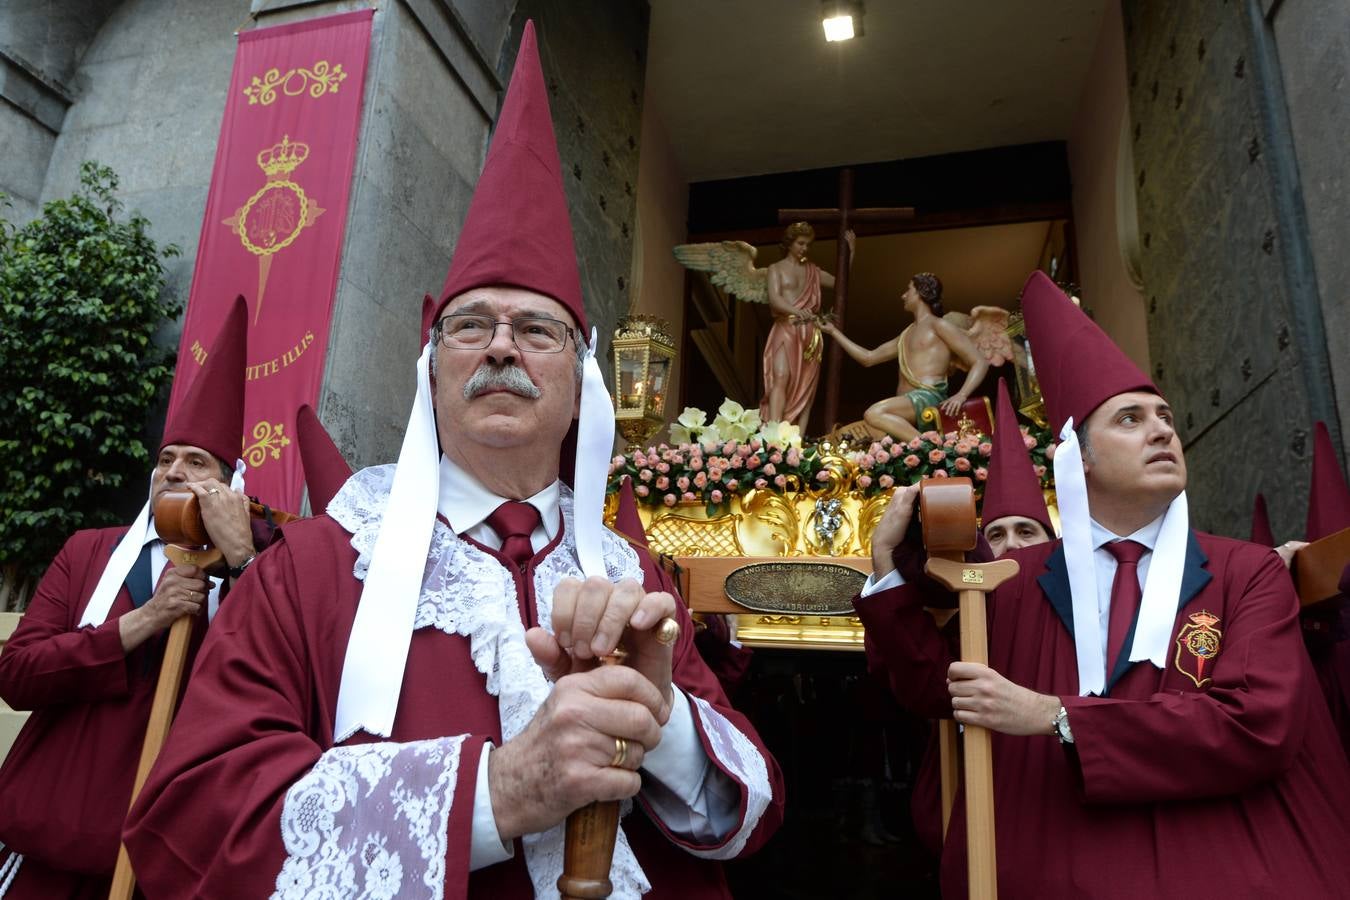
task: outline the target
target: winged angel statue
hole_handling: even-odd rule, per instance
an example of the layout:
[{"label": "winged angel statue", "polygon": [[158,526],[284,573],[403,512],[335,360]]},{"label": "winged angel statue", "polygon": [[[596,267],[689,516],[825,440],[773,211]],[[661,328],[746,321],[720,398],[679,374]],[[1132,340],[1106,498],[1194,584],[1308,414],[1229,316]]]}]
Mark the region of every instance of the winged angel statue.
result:
[{"label": "winged angel statue", "polygon": [[[898,437],[917,433],[914,425],[922,405],[950,405],[955,410],[979,384],[988,368],[1002,365],[1012,357],[1012,343],[1006,332],[1010,312],[997,306],[976,306],[970,313],[940,312],[941,283],[932,275],[938,304],[910,303],[913,283],[906,292],[905,308],[921,320],[936,312],[944,325],[937,327],[925,324],[943,344],[932,361],[942,367],[941,377],[925,381],[926,372],[906,379],[903,334],[870,352],[848,340],[829,318],[820,315],[821,286],[833,288],[834,278],[805,259],[815,233],[807,222],[791,224],[782,239],[786,257],[764,268],[754,266],[758,249],[740,240],[680,245],[673,248],[677,260],[688,269],[707,272],[712,283],[744,301],[770,304],[776,321],[765,345],[764,372],[765,394],[760,406],[764,421],[788,420],[804,430],[818,381],[822,351],[822,334],[836,337],[849,355],[866,367],[894,358],[902,365],[902,380],[898,396],[880,401],[868,410],[868,423]],[[971,372],[957,397],[946,397],[946,370],[954,364]],[[929,349],[915,347],[914,362],[928,363]],[[853,232],[846,233],[852,260]],[[914,393],[921,388],[930,391],[921,397]]]},{"label": "winged angel statue", "polygon": [[[788,226],[781,241],[785,257],[764,268],[755,267],[756,248],[740,240],[675,246],[676,259],[688,269],[708,272],[713,283],[742,300],[768,304],[775,321],[766,341],[763,363],[764,396],[759,407],[764,421],[786,421],[797,425],[805,434],[820,375],[823,344],[821,306],[822,288],[834,288],[835,277],[808,260],[808,251],[816,235],[808,222],[797,222]],[[855,238],[851,230],[844,235],[852,258]]]}]

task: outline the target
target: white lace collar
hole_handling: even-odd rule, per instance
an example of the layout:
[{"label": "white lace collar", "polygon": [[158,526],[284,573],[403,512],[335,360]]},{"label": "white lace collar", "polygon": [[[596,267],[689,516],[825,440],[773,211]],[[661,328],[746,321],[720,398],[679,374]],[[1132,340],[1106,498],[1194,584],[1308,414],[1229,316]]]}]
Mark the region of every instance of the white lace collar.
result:
[{"label": "white lace collar", "polygon": [[[495,557],[457,536],[439,519],[434,527],[417,605],[414,630],[429,627],[468,638],[475,667],[485,676],[487,691],[497,697],[502,738],[508,742],[524,730],[552,689],[525,643],[514,578]],[[358,554],[352,575],[364,581],[393,482],[394,465],[365,469],[351,477],[328,506],[328,514],[351,534],[351,544]],[[552,551],[534,566],[534,595],[538,623],[551,631],[551,598],[562,577],[583,577],[575,548],[572,493],[565,485],[560,488],[559,504],[563,520],[563,535]],[[522,838],[526,861],[538,897],[553,894],[563,863],[563,825]],[[614,869],[615,897],[637,897],[651,888],[621,829],[616,843]],[[610,580],[644,577],[636,553],[626,541],[606,529],[601,536],[605,569]],[[337,735],[336,743],[351,735]]]}]

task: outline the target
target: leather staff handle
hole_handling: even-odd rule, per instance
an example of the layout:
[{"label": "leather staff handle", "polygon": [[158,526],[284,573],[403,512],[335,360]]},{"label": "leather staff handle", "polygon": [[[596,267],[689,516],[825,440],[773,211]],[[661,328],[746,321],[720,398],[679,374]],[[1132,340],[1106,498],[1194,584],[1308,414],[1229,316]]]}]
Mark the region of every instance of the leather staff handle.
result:
[{"label": "leather staff handle", "polygon": [[[919,507],[925,545],[929,552],[926,573],[949,589],[958,592],[962,660],[988,664],[987,625],[985,595],[1019,571],[1013,559],[982,564],[964,563],[964,553],[976,547],[979,534],[972,483],[968,478],[953,479],[927,480],[920,483]],[[997,896],[997,868],[995,840],[991,734],[983,727],[966,725],[963,732],[969,897],[973,900],[994,900]],[[955,754],[943,753],[943,785],[955,785],[955,773],[950,770]]]}]

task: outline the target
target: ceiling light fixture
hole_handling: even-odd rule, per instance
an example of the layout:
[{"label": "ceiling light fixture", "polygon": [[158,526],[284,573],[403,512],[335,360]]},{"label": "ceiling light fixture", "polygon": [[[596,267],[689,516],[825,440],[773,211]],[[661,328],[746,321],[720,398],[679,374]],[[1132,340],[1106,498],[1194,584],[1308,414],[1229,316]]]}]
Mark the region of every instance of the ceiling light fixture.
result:
[{"label": "ceiling light fixture", "polygon": [[837,42],[863,36],[863,27],[862,23],[863,7],[861,0],[822,0],[822,25],[827,42]]}]

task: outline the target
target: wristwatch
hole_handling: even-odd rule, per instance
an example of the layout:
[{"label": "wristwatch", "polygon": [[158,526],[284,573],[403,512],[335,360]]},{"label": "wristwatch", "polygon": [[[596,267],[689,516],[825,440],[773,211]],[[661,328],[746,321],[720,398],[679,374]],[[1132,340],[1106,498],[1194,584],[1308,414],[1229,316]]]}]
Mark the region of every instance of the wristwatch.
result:
[{"label": "wristwatch", "polygon": [[1057,736],[1061,744],[1070,744],[1074,743],[1074,739],[1071,729],[1066,708],[1061,705],[1058,711],[1051,721],[1051,733]]},{"label": "wristwatch", "polygon": [[241,577],[245,570],[255,559],[257,555],[251,555],[236,567],[233,566],[228,568],[227,573],[231,580],[236,580]]}]

